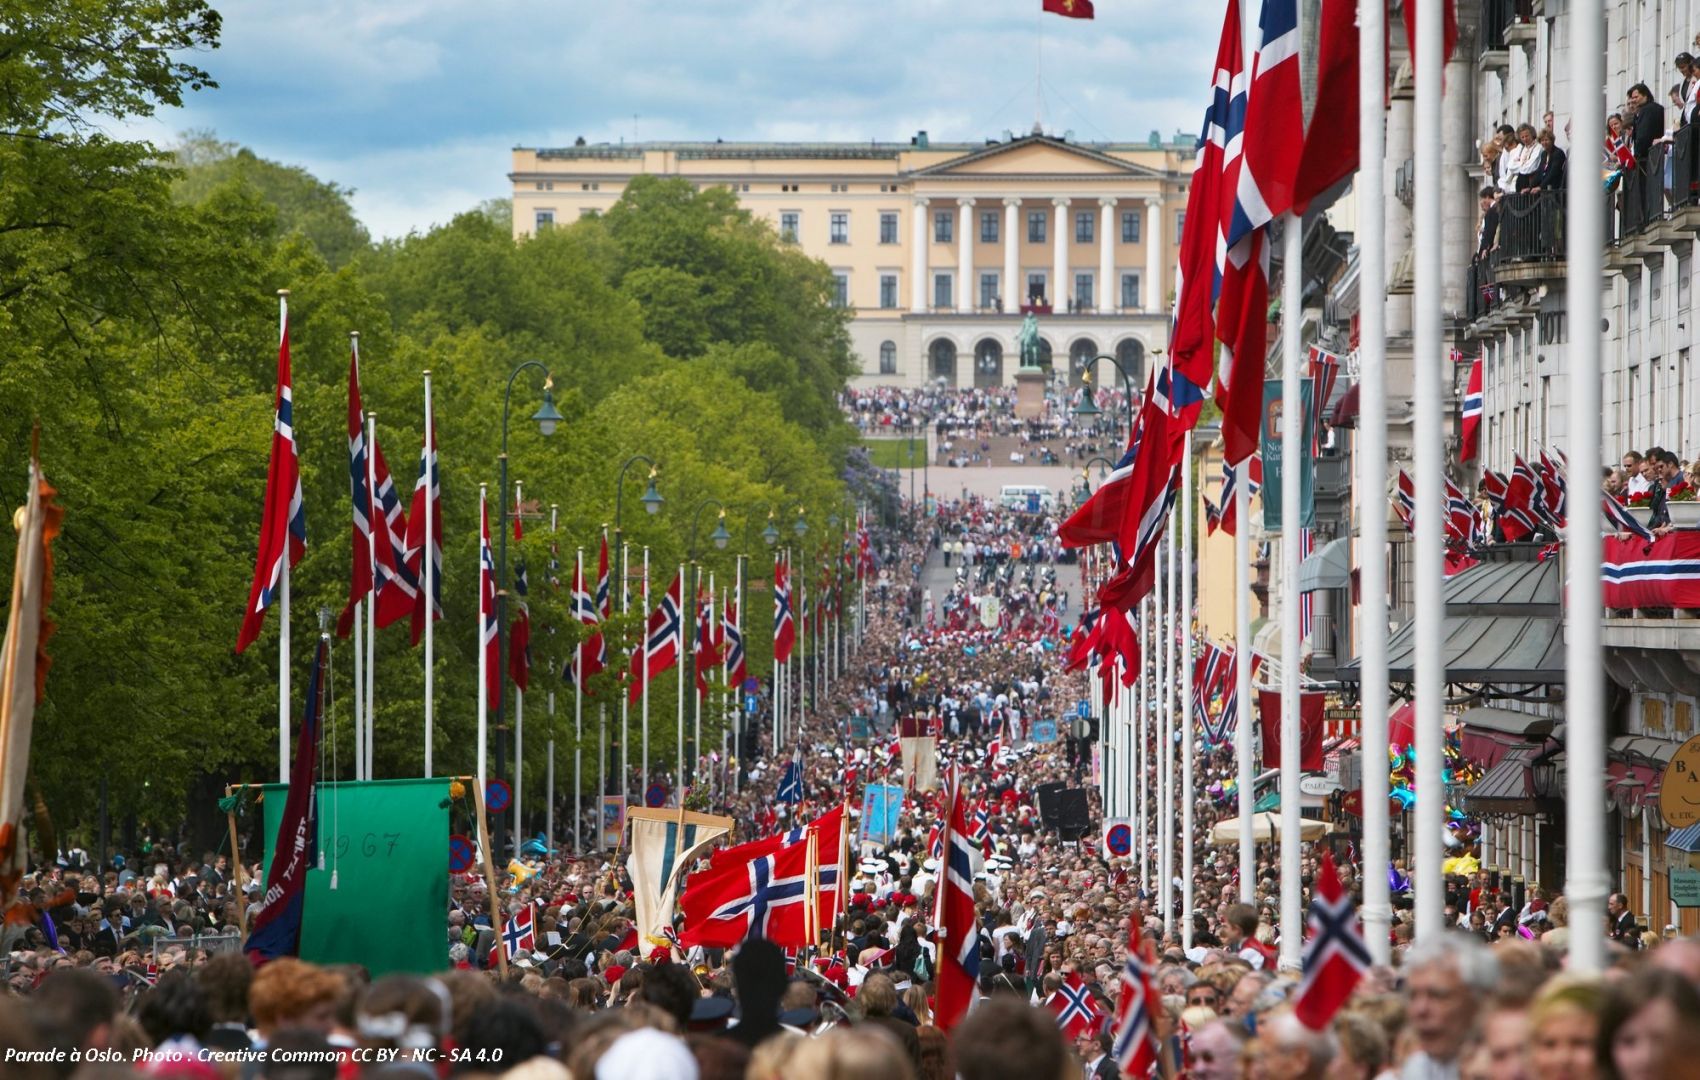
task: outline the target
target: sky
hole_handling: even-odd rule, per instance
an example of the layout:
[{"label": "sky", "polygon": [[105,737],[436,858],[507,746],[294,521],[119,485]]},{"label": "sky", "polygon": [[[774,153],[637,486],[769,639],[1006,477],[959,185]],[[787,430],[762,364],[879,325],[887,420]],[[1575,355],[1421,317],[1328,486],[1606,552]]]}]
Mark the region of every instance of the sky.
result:
[{"label": "sky", "polygon": [[512,147],[628,140],[905,140],[924,128],[935,141],[976,141],[1033,128],[1038,84],[1044,128],[1085,141],[1128,141],[1197,130],[1209,97],[1209,70],[1221,24],[1215,1],[1099,0],[1091,22],[1040,14],[1040,0],[624,0],[597,4],[536,0],[212,0],[225,18],[221,48],[197,58],[219,84],[128,129],[166,145],[187,130],[204,130],[352,189],[354,210],[376,237],[426,230],[485,199],[506,196]]}]

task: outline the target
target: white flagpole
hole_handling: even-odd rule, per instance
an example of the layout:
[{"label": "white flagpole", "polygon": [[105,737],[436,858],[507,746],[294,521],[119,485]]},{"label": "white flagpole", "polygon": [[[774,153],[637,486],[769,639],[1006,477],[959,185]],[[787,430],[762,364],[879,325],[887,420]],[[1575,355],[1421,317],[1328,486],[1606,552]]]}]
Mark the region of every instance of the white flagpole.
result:
[{"label": "white flagpole", "polygon": [[[488,695],[488,659],[483,640],[484,628],[482,624],[483,577],[482,556],[481,552],[478,579],[478,598],[475,611],[478,622],[477,645],[476,773],[478,797],[482,802],[487,792]],[[480,544],[483,544],[483,524],[486,520],[487,484],[480,484]],[[430,553],[428,547],[424,554],[428,565]],[[428,498],[427,523],[430,515]]]},{"label": "white flagpole", "polygon": [[[376,634],[375,613],[379,582],[377,570],[376,545],[380,522],[386,531],[385,542],[388,543],[387,520],[378,495],[375,476],[376,443],[375,428],[375,412],[367,411],[366,416],[366,447],[368,511],[368,557],[372,587],[365,613],[366,619],[364,681],[361,691],[364,697],[364,734],[357,742],[358,770],[360,780],[372,780],[373,741],[375,733],[375,652]],[[351,334],[358,356],[358,331]]]},{"label": "white flagpole", "polygon": [[[678,805],[682,806],[688,777],[685,742],[687,681],[685,669],[689,663],[687,652],[686,611],[695,607],[694,589],[687,590],[688,579],[684,578],[685,564],[681,563],[678,570],[680,587],[679,609],[675,650],[678,672],[678,697],[676,709],[676,782]],[[689,691],[694,694],[694,678]]]},{"label": "white flagpole", "polygon": [[1235,734],[1239,820],[1239,902],[1250,904],[1255,901],[1256,865],[1256,847],[1253,827],[1255,771],[1253,705],[1251,683],[1253,656],[1250,625],[1251,577],[1248,485],[1251,481],[1250,457],[1236,465],[1234,498],[1235,528],[1234,544],[1236,576],[1235,603],[1235,676],[1236,730]]},{"label": "white flagpole", "polygon": [[1162,908],[1163,931],[1166,936],[1172,931],[1173,918],[1174,804],[1173,740],[1174,725],[1174,616],[1175,594],[1174,587],[1175,565],[1174,539],[1172,527],[1163,541],[1169,578],[1163,588],[1163,618],[1159,624],[1162,635],[1162,669],[1160,689],[1161,728],[1160,763],[1161,808],[1160,871],[1159,895]]},{"label": "white flagpole", "polygon": [[650,670],[647,623],[651,610],[649,559],[649,550],[646,545],[643,554],[642,609],[643,625],[640,630],[640,643],[643,683],[641,705],[641,755],[642,777],[640,781],[638,796],[640,800],[645,800],[649,781],[649,694]]},{"label": "white flagpole", "polygon": [[[364,638],[365,634],[363,609],[367,606],[363,600],[355,604],[353,620],[353,679],[355,759],[355,780],[361,779],[360,768],[363,757],[365,690],[364,676],[365,658]],[[355,552],[354,557],[359,558],[359,553]]]},{"label": "white flagpole", "polygon": [[799,661],[798,667],[797,732],[799,736],[802,724],[806,722],[808,706],[807,695],[809,684],[809,664],[807,650],[808,633],[807,626],[809,620],[806,574],[797,583],[799,601],[797,622],[797,640],[796,655]]},{"label": "white flagpole", "polygon": [[[732,784],[734,795],[741,791],[742,748],[741,738],[744,716],[741,710],[743,688],[736,687],[733,694],[733,709],[738,710],[733,718],[733,758],[736,763],[732,770]],[[741,555],[735,560],[736,572],[734,625],[738,629],[739,640],[744,643],[746,670],[748,670],[749,647],[743,635],[744,603],[743,571],[745,557]]]},{"label": "white flagpole", "polygon": [[[582,715],[584,674],[583,665],[583,643],[574,648],[573,660],[575,679],[575,701],[574,806],[575,810],[573,830],[575,855],[583,855],[582,836]],[[578,547],[576,555],[575,583],[584,590],[584,548]],[[591,597],[592,606],[595,606],[595,589],[585,589]]]},{"label": "white flagpole", "polygon": [[[516,856],[519,851],[519,846],[524,839],[522,806],[524,789],[523,748],[523,729],[524,691],[515,684],[515,724],[513,804],[513,834]],[[514,521],[519,521],[522,501],[522,483],[515,481]],[[498,680],[508,678],[508,672],[498,672]],[[508,528],[507,523],[503,522],[501,527]]]},{"label": "white flagpole", "polygon": [[[713,642],[717,626],[718,612],[715,606],[715,578],[711,570],[709,581],[706,627],[707,640],[704,644]],[[701,721],[702,707],[710,695],[706,692],[696,700],[697,710],[697,743],[696,752],[699,761],[705,759],[707,755],[702,744]],[[709,773],[710,786],[712,787],[717,771],[710,768]],[[724,761],[724,729],[723,727],[721,760]]]},{"label": "white flagpole", "polygon": [[[433,518],[438,495],[436,481],[436,458],[431,390],[431,373],[428,369],[423,372],[424,394],[424,438],[426,469],[426,497],[424,511],[424,546],[421,554],[423,601],[425,612],[424,639],[424,773],[427,778],[433,776],[434,663],[435,580]],[[481,790],[478,798],[484,798]]]},{"label": "white flagpole", "polygon": [[[1437,938],[1442,931],[1445,883],[1440,871],[1443,856],[1444,788],[1440,767],[1443,754],[1443,658],[1441,652],[1444,618],[1442,521],[1437,509],[1444,505],[1444,425],[1441,372],[1445,356],[1442,323],[1442,268],[1439,244],[1428,242],[1415,244],[1413,319],[1414,382],[1413,463],[1416,506],[1431,508],[1414,514],[1415,669],[1414,674],[1415,735],[1417,755],[1415,860],[1411,868],[1418,941]],[[1441,198],[1443,148],[1442,117],[1442,4],[1433,0],[1418,0],[1415,84],[1415,192],[1413,236],[1435,238],[1442,235]],[[1586,289],[1598,289],[1598,275],[1591,282],[1576,276]],[[1570,700],[1566,715],[1577,715],[1577,704]],[[1577,911],[1576,927],[1588,930]],[[1569,766],[1574,777],[1578,764],[1573,757]],[[1590,243],[1599,243],[1599,234],[1589,234]],[[1582,401],[1593,399],[1598,391],[1592,389]],[[1590,780],[1598,785],[1598,771]]]},{"label": "white flagpole", "polygon": [[[287,783],[289,779],[289,719],[291,695],[290,678],[290,553],[287,535],[280,554],[279,635],[278,713],[279,719],[278,747],[279,757],[279,783]],[[278,290],[280,310],[280,347],[287,334],[288,289]]]},{"label": "white flagpole", "polygon": [[1194,641],[1192,624],[1193,590],[1192,574],[1193,562],[1192,531],[1193,521],[1192,461],[1193,435],[1189,429],[1184,438],[1181,479],[1180,550],[1180,620],[1183,645],[1180,658],[1180,722],[1177,727],[1181,735],[1181,822],[1182,947],[1190,949],[1193,941],[1194,877],[1194,787],[1193,778],[1195,729],[1192,710]]},{"label": "white flagpole", "polygon": [[[1362,662],[1362,748],[1365,762],[1377,761],[1388,745],[1386,566],[1386,487],[1385,334],[1384,105],[1385,72],[1382,65],[1360,63],[1360,167],[1354,188],[1358,204],[1357,224],[1360,249],[1360,306],[1358,472],[1357,478],[1360,584],[1359,631]],[[1383,768],[1362,769],[1364,833],[1363,920],[1367,947],[1377,964],[1390,964],[1390,886],[1386,872],[1390,862],[1389,775]],[[1359,5],[1359,56],[1383,56],[1386,29],[1384,4],[1370,3]]]},{"label": "white flagpole", "polygon": [[[545,825],[545,848],[552,853],[555,849],[555,739],[556,696],[554,690],[550,689],[547,694],[547,706],[549,718],[549,737],[546,743],[546,802]],[[575,807],[577,802],[577,762],[575,753]]]},{"label": "white flagpole", "polygon": [[[629,768],[629,707],[630,701],[629,692],[620,693],[621,733],[618,795],[627,796],[630,781]],[[622,540],[620,544],[620,606],[622,615],[629,614],[629,590],[627,568],[629,564],[629,545]],[[647,632],[639,630],[640,648],[644,647],[643,642]],[[647,564],[644,579],[647,583]]]},{"label": "white flagpole", "polygon": [[[1603,562],[1599,502],[1591,496],[1593,485],[1578,485],[1591,494],[1570,506],[1566,541],[1569,564],[1566,645],[1568,735],[1565,896],[1570,900],[1574,928],[1570,954],[1570,968],[1584,973],[1598,970],[1606,960],[1602,928],[1608,889],[1603,832],[1603,794],[1599,779],[1605,768],[1605,710],[1600,628],[1601,582],[1596,569]],[[1584,328],[1600,324],[1603,215],[1599,195],[1580,184],[1567,194],[1567,258],[1576,286],[1567,300],[1573,325]],[[1571,113],[1579,125],[1577,147],[1601,144],[1600,87],[1605,84],[1602,0],[1577,0],[1572,25]],[[1569,472],[1581,479],[1601,475],[1601,415],[1586,404],[1597,399],[1601,373],[1601,336],[1581,332],[1570,358],[1570,400],[1580,404],[1567,420]],[[1435,14],[1425,7],[1423,18],[1432,20]]]},{"label": "white flagpole", "polygon": [[1290,930],[1280,936],[1280,964],[1283,970],[1297,970],[1301,963],[1303,945],[1301,896],[1300,793],[1302,723],[1300,715],[1300,611],[1299,578],[1302,513],[1301,461],[1306,434],[1300,372],[1301,348],[1302,221],[1290,212],[1281,216],[1283,249],[1282,290],[1281,528],[1281,656],[1280,869],[1280,926]]},{"label": "white flagpole", "polygon": [[1150,833],[1147,824],[1148,801],[1146,788],[1149,759],[1147,735],[1149,710],[1151,698],[1149,682],[1149,652],[1152,599],[1148,596],[1139,602],[1139,666],[1134,687],[1135,695],[1132,736],[1134,745],[1134,785],[1137,850],[1135,871],[1139,883],[1148,890],[1150,884],[1148,872]]}]

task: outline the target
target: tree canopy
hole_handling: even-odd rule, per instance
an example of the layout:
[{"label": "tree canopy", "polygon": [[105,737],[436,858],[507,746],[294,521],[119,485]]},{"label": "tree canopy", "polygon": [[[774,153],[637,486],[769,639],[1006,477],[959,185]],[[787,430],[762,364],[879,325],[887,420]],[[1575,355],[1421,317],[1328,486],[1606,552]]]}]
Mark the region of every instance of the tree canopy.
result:
[{"label": "tree canopy", "polygon": [[[477,207],[430,231],[372,244],[339,185],[198,132],[171,150],[99,135],[97,120],[139,115],[217,84],[184,57],[217,46],[219,16],[199,0],[34,0],[0,33],[0,379],[0,501],[21,503],[32,428],[40,425],[42,462],[67,511],[58,557],[53,668],[36,727],[30,775],[62,827],[90,826],[95,778],[108,781],[112,808],[175,824],[190,793],[231,781],[274,779],[277,612],[245,656],[231,652],[253,567],[270,439],[277,342],[276,290],[287,287],[309,550],[292,577],[296,724],[319,610],[342,610],[352,556],[346,423],[349,331],[360,330],[363,394],[405,505],[416,474],[422,430],[422,370],[432,370],[444,493],[445,609],[437,640],[437,772],[473,770],[475,533],[480,483],[495,503],[505,386],[518,363],[540,360],[566,423],[547,439],[527,419],[543,397],[542,376],[528,370],[513,381],[508,470],[536,514],[508,556],[530,566],[535,691],[556,688],[578,630],[566,611],[574,556],[584,546],[592,569],[621,464],[637,452],[656,459],[665,506],[654,518],[636,508],[644,471],[629,474],[624,527],[637,566],[647,546],[657,591],[693,548],[720,585],[735,574],[734,555],[706,543],[721,503],[736,548],[753,539],[752,577],[772,573],[758,534],[768,515],[811,522],[798,562],[837,550],[849,518],[842,475],[849,438],[834,401],[849,369],[844,314],[828,304],[829,275],[739,209],[731,193],[643,179],[609,213],[515,243],[500,203]],[[421,766],[422,658],[399,625],[379,632],[376,774],[415,775]],[[331,732],[343,763],[351,760],[350,663],[339,657]],[[762,642],[772,613],[754,599],[746,605],[748,640]],[[671,761],[671,727],[655,723],[651,757]],[[9,586],[14,539],[0,539],[0,589]],[[572,729],[564,714],[555,737],[570,750]],[[751,647],[752,669],[766,672],[765,649]],[[601,701],[618,692],[605,675]]]}]

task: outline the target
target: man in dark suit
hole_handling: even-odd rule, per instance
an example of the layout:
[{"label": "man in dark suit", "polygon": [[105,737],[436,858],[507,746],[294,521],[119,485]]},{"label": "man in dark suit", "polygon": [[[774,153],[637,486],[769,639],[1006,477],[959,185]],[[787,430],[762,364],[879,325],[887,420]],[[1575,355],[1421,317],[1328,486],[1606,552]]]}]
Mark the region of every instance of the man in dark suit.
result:
[{"label": "man in dark suit", "polygon": [[1627,896],[1619,891],[1608,896],[1607,908],[1611,939],[1632,950],[1640,949],[1640,931],[1634,915],[1630,912]]},{"label": "man in dark suit", "polygon": [[1644,167],[1652,144],[1665,135],[1664,108],[1655,99],[1645,83],[1637,83],[1629,91],[1629,102],[1635,110],[1631,128],[1633,153],[1638,167]]},{"label": "man in dark suit", "polygon": [[1114,1058],[1110,1056],[1112,1037],[1108,1032],[1100,1032],[1082,1035],[1077,1041],[1077,1048],[1084,1065],[1084,1080],[1119,1080],[1120,1075]]}]

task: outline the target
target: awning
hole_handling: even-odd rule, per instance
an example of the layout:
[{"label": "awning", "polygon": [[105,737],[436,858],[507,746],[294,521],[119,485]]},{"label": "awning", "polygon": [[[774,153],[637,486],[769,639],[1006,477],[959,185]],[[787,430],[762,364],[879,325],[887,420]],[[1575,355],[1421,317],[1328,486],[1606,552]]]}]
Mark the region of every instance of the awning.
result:
[{"label": "awning", "polygon": [[1551,718],[1495,707],[1482,706],[1465,710],[1458,719],[1462,727],[1461,743],[1464,756],[1491,768],[1504,758],[1509,750],[1523,744],[1544,739],[1552,733],[1555,723]]},{"label": "awning", "polygon": [[1667,848],[1689,853],[1700,853],[1700,824],[1696,824],[1672,831],[1668,834],[1665,842]]},{"label": "awning", "polygon": [[1463,801],[1465,811],[1472,814],[1532,814],[1539,809],[1533,786],[1531,764],[1541,750],[1537,745],[1524,743],[1512,748],[1478,780],[1465,791]]},{"label": "awning", "polygon": [[[1525,695],[1529,687],[1561,685],[1566,681],[1558,560],[1534,561],[1538,545],[1518,544],[1488,548],[1481,564],[1452,576],[1444,584],[1446,608],[1441,641],[1446,683],[1464,689],[1476,700],[1493,700]],[[1388,677],[1395,692],[1409,694],[1415,673],[1416,629],[1414,621],[1401,628],[1388,641]],[[1345,685],[1362,684],[1361,657],[1339,666],[1335,677]]]},{"label": "awning", "polygon": [[1350,586],[1350,573],[1347,538],[1343,537],[1329,542],[1302,562],[1300,567],[1298,590],[1303,593],[1326,589],[1343,589]]},{"label": "awning", "polygon": [[1464,757],[1481,764],[1490,769],[1505,757],[1509,750],[1526,742],[1521,736],[1511,735],[1466,727],[1462,729],[1461,746]]},{"label": "awning", "polygon": [[1607,747],[1608,759],[1633,764],[1655,764],[1661,767],[1669,762],[1684,740],[1675,741],[1642,736],[1625,735],[1610,740]]},{"label": "awning", "polygon": [[1335,404],[1330,419],[1330,427],[1354,427],[1359,414],[1359,383],[1355,382],[1348,387]]}]

